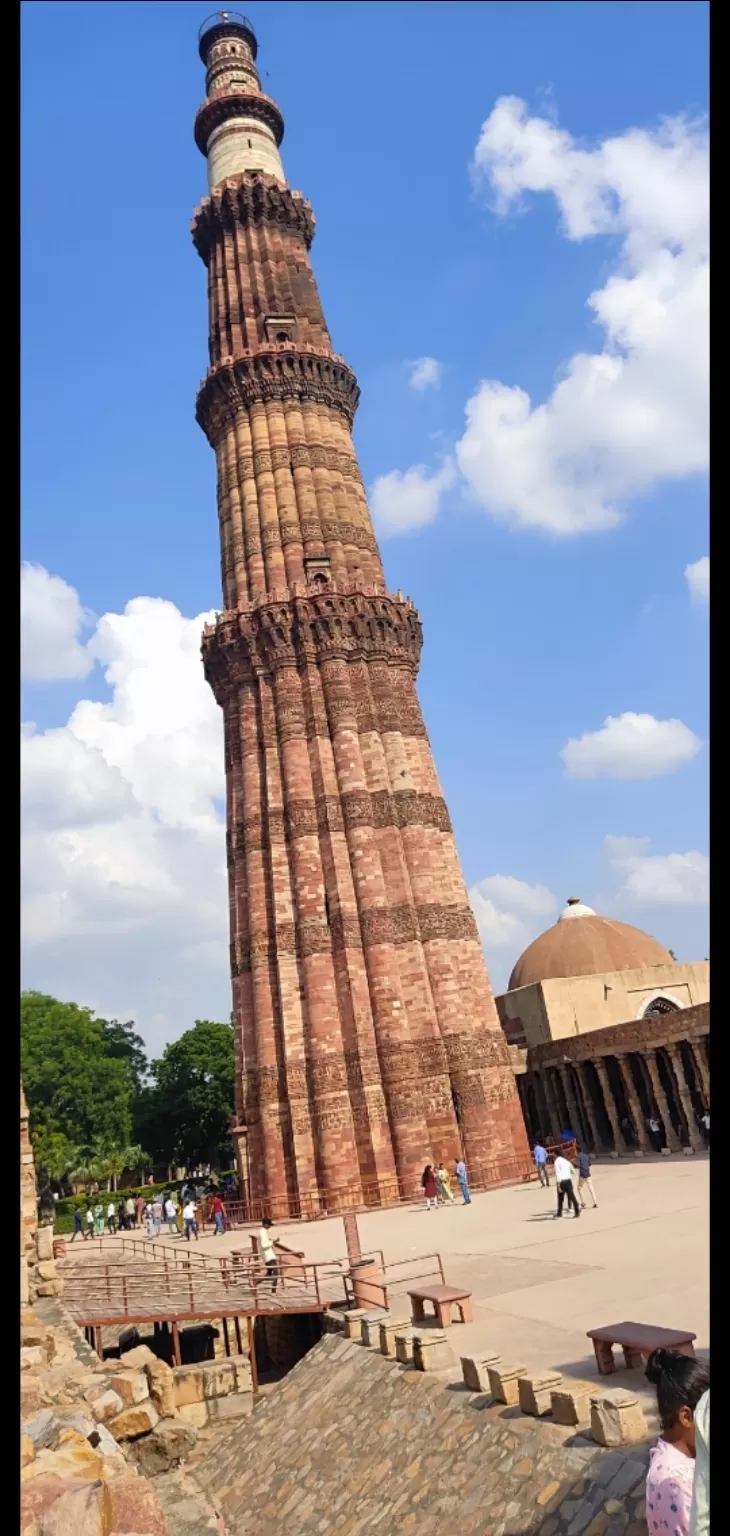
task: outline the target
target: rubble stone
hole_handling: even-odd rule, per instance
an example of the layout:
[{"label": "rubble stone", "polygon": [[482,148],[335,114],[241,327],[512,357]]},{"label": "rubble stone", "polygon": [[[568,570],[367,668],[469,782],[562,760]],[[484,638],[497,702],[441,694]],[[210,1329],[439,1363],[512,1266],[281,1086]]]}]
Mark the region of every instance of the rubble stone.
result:
[{"label": "rubble stone", "polygon": [[643,1412],[635,1394],[620,1388],[591,1395],[591,1407],[590,1426],[593,1439],[600,1445],[609,1447],[638,1442],[646,1438],[648,1432]]}]

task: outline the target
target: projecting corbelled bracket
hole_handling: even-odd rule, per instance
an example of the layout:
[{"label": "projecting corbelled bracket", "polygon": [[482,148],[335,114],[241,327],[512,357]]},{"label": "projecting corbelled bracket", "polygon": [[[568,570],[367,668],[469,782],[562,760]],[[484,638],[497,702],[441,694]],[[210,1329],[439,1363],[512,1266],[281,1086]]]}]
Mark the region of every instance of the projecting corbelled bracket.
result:
[{"label": "projecting corbelled bracket", "polygon": [[223,232],[238,226],[242,228],[272,226],[291,229],[301,236],[307,250],[311,247],[315,229],[315,219],[309,202],[298,192],[290,190],[273,176],[262,171],[247,171],[226,179],[210,196],[203,199],[195,212],[191,227],[193,242],[204,263],[208,265],[212,248]]},{"label": "projecting corbelled bracket", "polygon": [[225,93],[208,98],[199,108],[195,121],[194,133],[196,145],[203,155],[207,154],[209,140],[214,130],[228,121],[243,117],[260,121],[271,131],[277,147],[281,144],[284,133],[283,117],[276,103],[264,93],[228,88]]},{"label": "projecting corbelled bracket", "polygon": [[422,629],[419,616],[409,600],[358,594],[325,593],[261,606],[246,612],[221,615],[216,624],[205,627],[202,646],[205,674],[219,704],[240,685],[251,682],[257,673],[271,675],[281,669],[333,660],[383,662],[417,673],[422,643]]},{"label": "projecting corbelled bracket", "polygon": [[210,369],[197,397],[196,418],[214,448],[221,433],[244,411],[261,402],[288,400],[312,401],[340,411],[351,429],[360,394],[355,375],[341,357],[319,349],[299,349],[289,342],[275,344],[233,359],[228,359]]}]

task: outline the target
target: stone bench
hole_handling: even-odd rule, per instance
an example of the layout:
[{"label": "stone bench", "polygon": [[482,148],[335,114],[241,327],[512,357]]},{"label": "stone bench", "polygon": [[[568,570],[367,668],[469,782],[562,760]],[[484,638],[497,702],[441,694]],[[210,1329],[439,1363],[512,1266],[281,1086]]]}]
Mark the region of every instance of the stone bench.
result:
[{"label": "stone bench", "polygon": [[693,1357],[696,1334],[630,1322],[623,1322],[590,1330],[586,1333],[593,1343],[598,1373],[604,1375],[613,1373],[616,1369],[613,1354],[613,1346],[617,1345],[623,1350],[626,1367],[630,1369],[640,1366],[643,1358],[647,1357],[655,1348],[666,1348]]},{"label": "stone bench", "polygon": [[452,1308],[457,1307],[462,1323],[472,1322],[471,1291],[444,1285],[437,1284],[409,1290],[408,1295],[411,1304],[413,1324],[426,1322],[425,1302],[432,1304],[439,1328],[444,1329],[452,1324]]}]

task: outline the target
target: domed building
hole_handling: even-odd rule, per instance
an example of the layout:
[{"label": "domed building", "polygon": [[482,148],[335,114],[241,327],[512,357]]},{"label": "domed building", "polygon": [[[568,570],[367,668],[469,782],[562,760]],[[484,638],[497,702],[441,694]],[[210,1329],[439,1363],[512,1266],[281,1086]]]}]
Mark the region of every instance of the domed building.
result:
[{"label": "domed building", "polygon": [[562,1131],[570,1128],[588,1150],[616,1154],[686,1148],[699,1151],[710,1134],[703,1129],[703,1114],[709,1107],[709,962],[682,964],[654,937],[626,923],[600,915],[573,896],[552,927],[536,938],[514,964],[507,991],[496,999],[497,1009],[512,1055],[529,1136],[558,1140]]}]

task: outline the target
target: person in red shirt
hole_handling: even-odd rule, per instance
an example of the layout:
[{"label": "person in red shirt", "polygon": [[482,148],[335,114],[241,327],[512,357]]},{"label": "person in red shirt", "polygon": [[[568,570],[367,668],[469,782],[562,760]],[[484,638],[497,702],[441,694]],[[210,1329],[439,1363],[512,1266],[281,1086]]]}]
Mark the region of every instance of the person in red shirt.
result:
[{"label": "person in red shirt", "polygon": [[214,1220],[215,1229],[214,1235],[225,1233],[225,1208],[220,1194],[216,1193],[212,1201],[211,1210]]}]

